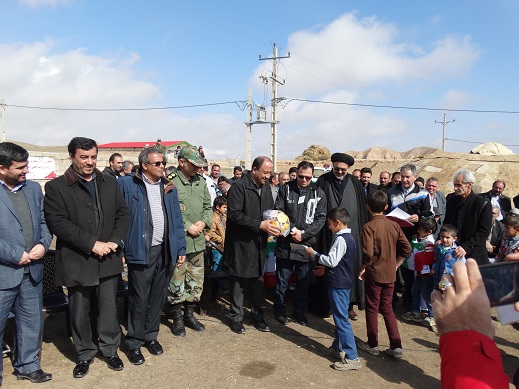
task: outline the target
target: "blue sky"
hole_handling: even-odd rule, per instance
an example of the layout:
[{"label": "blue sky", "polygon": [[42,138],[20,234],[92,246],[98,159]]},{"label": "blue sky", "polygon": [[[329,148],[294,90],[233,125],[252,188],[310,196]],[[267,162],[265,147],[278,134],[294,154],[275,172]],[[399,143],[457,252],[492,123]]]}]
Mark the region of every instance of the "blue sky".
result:
[{"label": "blue sky", "polygon": [[[89,136],[101,143],[117,141],[182,140],[204,145],[208,158],[245,157],[245,112],[241,103],[164,110],[89,112],[27,109],[13,106],[102,109],[191,106],[246,100],[248,88],[252,88],[254,104],[270,104],[271,89],[260,82],[259,75],[270,76],[271,62],[257,60],[271,55],[274,41],[281,56],[291,52],[291,58],[281,60],[278,77],[286,81],[278,90],[278,96],[288,99],[278,107],[278,158],[294,158],[311,144],[322,144],[332,151],[361,150],[378,146],[403,151],[418,146],[441,147],[442,120],[444,111],[379,108],[354,105],[398,106],[474,110],[519,111],[516,94],[519,89],[517,41],[519,34],[519,3],[512,1],[411,2],[407,1],[266,1],[255,3],[230,0],[222,2],[55,0],[4,0],[0,2],[0,71],[0,99],[5,99],[7,138],[44,145],[66,145],[72,136]],[[447,119],[456,121],[447,125],[447,138],[464,141],[447,141],[447,151],[468,151],[479,143],[493,141],[508,145],[519,145],[516,130],[519,114],[447,112]],[[253,156],[269,153],[269,125],[253,125]],[[328,101],[355,105],[321,104],[300,100]],[[508,146],[517,154],[519,146]]]}]

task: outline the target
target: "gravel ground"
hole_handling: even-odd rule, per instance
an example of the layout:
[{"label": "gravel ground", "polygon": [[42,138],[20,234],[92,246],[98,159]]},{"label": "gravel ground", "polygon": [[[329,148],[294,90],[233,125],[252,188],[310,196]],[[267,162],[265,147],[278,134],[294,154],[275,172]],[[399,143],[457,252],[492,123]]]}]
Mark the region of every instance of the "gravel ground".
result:
[{"label": "gravel ground", "polygon": [[[175,339],[170,330],[171,319],[167,316],[163,317],[159,340],[165,349],[162,356],[151,356],[146,349],[142,350],[146,360],[145,364],[136,367],[127,361],[125,345],[121,347],[120,355],[125,364],[125,370],[118,372],[111,371],[101,359],[96,359],[90,368],[89,374],[81,379],[74,379],[71,374],[76,362],[72,341],[66,334],[65,314],[57,314],[46,319],[44,332],[42,362],[43,369],[53,374],[53,380],[38,387],[111,388],[268,388],[303,388],[307,387],[322,388],[350,387],[365,388],[385,388],[392,387],[431,388],[440,387],[440,359],[437,350],[438,336],[424,327],[399,321],[404,349],[404,358],[397,361],[383,352],[378,356],[372,356],[358,350],[363,368],[357,371],[339,372],[332,368],[333,360],[320,354],[319,347],[331,345],[334,332],[333,320],[320,318],[309,315],[309,327],[304,327],[292,322],[287,326],[280,325],[273,318],[272,301],[268,299],[265,304],[267,320],[273,331],[269,333],[261,333],[245,322],[246,331],[245,335],[236,335],[229,330],[226,314],[227,306],[227,296],[219,296],[218,301],[211,306],[207,315],[198,318],[206,325],[207,330],[199,334],[187,329],[187,337]],[[505,371],[511,377],[518,364],[519,326],[502,326],[494,320],[496,331],[495,339],[502,354]],[[29,381],[16,381],[10,362],[4,358],[4,387],[33,387]],[[361,310],[358,321],[352,323],[356,337],[366,341],[365,318]],[[380,350],[385,350],[389,345],[383,322],[380,316]],[[120,307],[120,321],[125,332],[125,323]],[[404,312],[402,307],[397,306],[397,318]]]}]

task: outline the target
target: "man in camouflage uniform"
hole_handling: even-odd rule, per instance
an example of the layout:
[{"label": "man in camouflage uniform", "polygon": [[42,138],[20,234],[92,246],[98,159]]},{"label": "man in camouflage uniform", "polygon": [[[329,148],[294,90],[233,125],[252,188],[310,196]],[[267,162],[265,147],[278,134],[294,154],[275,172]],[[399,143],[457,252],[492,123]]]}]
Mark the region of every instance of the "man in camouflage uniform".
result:
[{"label": "man in camouflage uniform", "polygon": [[[176,336],[185,336],[185,326],[197,331],[202,331],[206,328],[193,315],[194,306],[200,299],[202,293],[204,277],[204,264],[205,238],[203,230],[211,227],[212,213],[211,200],[205,180],[201,175],[197,174],[199,167],[207,166],[207,161],[202,159],[196,147],[186,146],[179,151],[178,158],[178,168],[167,176],[177,189],[184,226],[184,230],[186,237],[186,260],[182,265],[175,268],[169,285],[168,302],[172,304],[173,324],[172,332]],[[182,305],[184,305],[184,314],[182,317]]]}]

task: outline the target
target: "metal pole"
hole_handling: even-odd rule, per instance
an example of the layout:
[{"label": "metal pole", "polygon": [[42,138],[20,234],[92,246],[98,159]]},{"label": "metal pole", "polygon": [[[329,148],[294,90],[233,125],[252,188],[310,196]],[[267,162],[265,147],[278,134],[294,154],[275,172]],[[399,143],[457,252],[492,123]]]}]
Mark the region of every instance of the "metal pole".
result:
[{"label": "metal pole", "polygon": [[278,51],[276,46],[274,42],[273,51],[273,59],[272,82],[272,91],[271,114],[271,157],[273,164],[273,171],[277,172],[277,133],[277,117],[276,113],[277,93],[277,66],[278,56],[277,58]]},{"label": "metal pole", "polygon": [[252,122],[252,90],[250,87],[248,90],[247,112],[246,131],[246,139],[245,162],[245,169],[251,169],[251,144]]}]

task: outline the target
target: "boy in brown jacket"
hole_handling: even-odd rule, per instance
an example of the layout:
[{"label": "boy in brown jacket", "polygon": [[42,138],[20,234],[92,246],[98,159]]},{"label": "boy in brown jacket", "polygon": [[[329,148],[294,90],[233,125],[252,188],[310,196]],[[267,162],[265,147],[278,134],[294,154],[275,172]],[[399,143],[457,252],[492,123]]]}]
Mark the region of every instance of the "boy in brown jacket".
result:
[{"label": "boy in brown jacket", "polygon": [[221,270],[221,260],[224,247],[226,225],[227,203],[227,199],[222,196],[217,196],[213,203],[213,209],[211,229],[206,234],[206,239],[213,246],[212,253],[212,268],[214,271]]},{"label": "boy in brown jacket", "polygon": [[368,342],[358,341],[357,347],[373,355],[379,355],[378,342],[378,311],[383,315],[390,342],[390,348],[385,351],[390,355],[399,359],[403,357],[401,340],[392,304],[394,285],[396,278],[396,270],[411,251],[411,246],[397,223],[386,219],[384,212],[387,207],[387,195],[382,191],[378,190],[369,194],[367,201],[367,207],[373,219],[364,225],[362,234],[363,240],[363,253],[362,264],[359,274],[359,280],[365,278],[366,322]]}]

